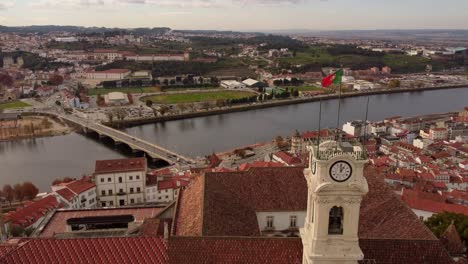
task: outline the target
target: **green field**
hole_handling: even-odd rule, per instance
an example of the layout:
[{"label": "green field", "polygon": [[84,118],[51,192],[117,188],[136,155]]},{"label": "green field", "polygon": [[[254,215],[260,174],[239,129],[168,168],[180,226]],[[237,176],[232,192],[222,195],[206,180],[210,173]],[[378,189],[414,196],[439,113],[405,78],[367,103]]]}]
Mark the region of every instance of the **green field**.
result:
[{"label": "green field", "polygon": [[344,54],[334,55],[329,52],[326,47],[314,46],[297,52],[295,57],[289,58],[280,58],[278,62],[287,64],[314,65],[318,68],[327,66],[338,67],[349,67],[353,69],[364,69],[376,66],[377,67],[390,66],[395,73],[405,73],[420,72],[424,71],[427,64],[432,64],[435,69],[442,68],[442,62],[418,56],[409,56],[402,54]]},{"label": "green field", "polygon": [[148,93],[161,92],[161,89],[158,87],[136,87],[132,88],[108,88],[110,89],[103,88],[87,89],[87,94],[91,96],[94,95],[102,95],[107,94],[111,92],[133,93]]},{"label": "green field", "polygon": [[22,108],[30,106],[30,105],[21,101],[16,101],[14,102],[4,103],[0,103],[0,110],[15,108]]},{"label": "green field", "polygon": [[251,92],[239,91],[218,91],[216,92],[211,92],[189,93],[174,94],[162,95],[158,95],[145,97],[141,99],[143,101],[150,100],[154,103],[165,104],[172,104],[191,103],[198,102],[215,101],[221,99],[238,99],[248,97],[255,95],[255,94]]}]

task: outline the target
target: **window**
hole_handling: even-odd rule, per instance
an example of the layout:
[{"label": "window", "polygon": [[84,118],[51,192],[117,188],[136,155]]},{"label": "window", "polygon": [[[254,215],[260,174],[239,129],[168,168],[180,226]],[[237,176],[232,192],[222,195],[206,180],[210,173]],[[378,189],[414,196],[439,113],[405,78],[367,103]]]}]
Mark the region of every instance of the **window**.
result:
[{"label": "window", "polygon": [[101,202],[101,206],[103,207],[106,207],[106,202]]},{"label": "window", "polygon": [[266,223],[267,221],[267,228],[273,228],[274,223],[274,219],[273,216],[267,216],[266,221],[267,219]]},{"label": "window", "polygon": [[112,192],[114,191],[110,190],[108,191],[109,195],[112,195],[114,193]]},{"label": "window", "polygon": [[165,198],[168,199],[170,197],[166,195]]},{"label": "window", "polygon": [[119,183],[122,183],[122,177],[119,177]]},{"label": "window", "polygon": [[113,206],[114,205],[113,201],[109,201],[110,206]]},{"label": "window", "polygon": [[165,192],[167,193],[168,191],[166,188]]},{"label": "window", "polygon": [[138,193],[142,190],[141,189],[140,187],[137,187],[137,191]]},{"label": "window", "polygon": [[129,180],[133,180],[133,176],[129,176]]},{"label": "window", "polygon": [[101,177],[100,182],[103,183],[105,179],[103,177],[102,179]]},{"label": "window", "polygon": [[161,197],[158,197],[158,200],[161,200]]},{"label": "window", "polygon": [[119,189],[119,193],[123,193],[124,192],[123,189]]},{"label": "window", "polygon": [[111,182],[111,178],[109,176],[108,178],[108,182]]},{"label": "window", "polygon": [[140,178],[139,174],[138,176],[137,174],[136,179],[139,180]]},{"label": "window", "polygon": [[419,219],[422,221],[424,221],[424,217],[423,216],[419,216]]},{"label": "window", "polygon": [[329,223],[328,234],[333,235],[342,235],[343,233],[343,209],[344,208],[335,206],[330,210],[329,215]]},{"label": "window", "polygon": [[134,192],[134,188],[130,188],[130,193],[133,193]]},{"label": "window", "polygon": [[105,194],[105,190],[102,190],[101,192],[102,196],[103,196],[107,195]]},{"label": "window", "polygon": [[297,216],[293,215],[295,216],[290,216],[290,227],[292,228],[296,228],[297,226]]},{"label": "window", "polygon": [[135,200],[134,199],[130,199],[130,203],[133,204],[135,203]]}]

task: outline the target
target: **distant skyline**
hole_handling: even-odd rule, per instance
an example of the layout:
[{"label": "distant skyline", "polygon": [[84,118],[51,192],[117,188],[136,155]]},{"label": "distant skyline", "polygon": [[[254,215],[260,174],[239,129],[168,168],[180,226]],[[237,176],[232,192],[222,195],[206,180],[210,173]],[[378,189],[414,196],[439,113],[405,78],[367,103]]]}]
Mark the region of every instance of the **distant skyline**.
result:
[{"label": "distant skyline", "polygon": [[468,0],[447,0],[443,1],[425,0],[238,0],[0,0],[0,25],[13,26],[38,25],[64,25],[132,28],[137,27],[168,27],[176,29],[202,29],[252,31],[263,31],[297,29],[304,30],[345,30],[390,29],[468,29]]}]

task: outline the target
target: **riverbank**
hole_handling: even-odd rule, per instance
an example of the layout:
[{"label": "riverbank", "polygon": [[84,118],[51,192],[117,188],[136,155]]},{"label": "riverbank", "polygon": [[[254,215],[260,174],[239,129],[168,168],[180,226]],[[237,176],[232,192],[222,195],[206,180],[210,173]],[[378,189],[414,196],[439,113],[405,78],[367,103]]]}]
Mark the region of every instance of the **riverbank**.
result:
[{"label": "riverbank", "polygon": [[50,116],[36,115],[29,115],[25,114],[21,119],[15,120],[4,121],[0,121],[0,141],[4,142],[7,141],[11,141],[34,138],[44,137],[48,137],[68,134],[72,132],[71,128],[56,118]]},{"label": "riverbank", "polygon": [[[106,121],[104,124],[111,127],[118,128],[132,127],[145,124],[169,121],[186,119],[200,117],[230,113],[246,111],[258,109],[289,105],[306,103],[320,101],[331,100],[339,98],[338,94],[328,94],[324,95],[320,95],[312,97],[293,98],[283,99],[278,99],[273,101],[259,102],[251,104],[237,105],[212,110],[198,111],[173,115],[162,116],[130,120],[116,120],[111,123]],[[355,91],[344,93],[340,96],[343,98],[367,96],[373,95],[398,93],[415,92],[419,92],[431,90],[468,88],[468,84],[464,85],[459,85],[413,88],[400,88],[384,89],[365,91]]]}]

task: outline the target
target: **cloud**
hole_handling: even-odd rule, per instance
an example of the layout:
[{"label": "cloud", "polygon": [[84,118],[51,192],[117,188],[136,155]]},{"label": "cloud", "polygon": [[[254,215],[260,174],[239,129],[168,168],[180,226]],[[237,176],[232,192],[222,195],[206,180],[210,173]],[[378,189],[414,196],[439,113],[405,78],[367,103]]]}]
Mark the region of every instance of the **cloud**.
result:
[{"label": "cloud", "polygon": [[291,5],[303,3],[307,1],[308,0],[232,0],[234,4],[235,3],[236,3],[244,5],[251,4],[255,4],[267,6],[284,5]]},{"label": "cloud", "polygon": [[3,1],[1,2],[0,3],[0,10],[5,10],[10,8],[14,6],[15,2],[14,4],[14,1]]},{"label": "cloud", "polygon": [[119,5],[149,5],[165,7],[196,7],[207,8],[220,6],[217,0],[38,0],[40,1],[35,1],[29,4],[31,7],[44,8],[82,8],[105,7],[115,7]]}]

